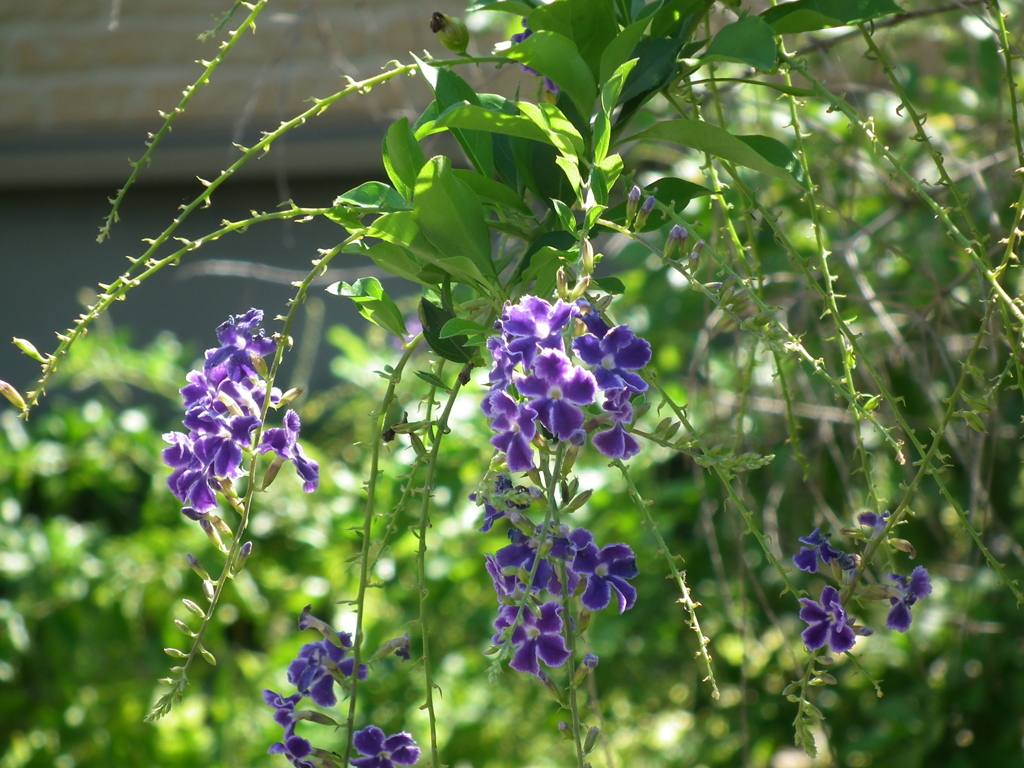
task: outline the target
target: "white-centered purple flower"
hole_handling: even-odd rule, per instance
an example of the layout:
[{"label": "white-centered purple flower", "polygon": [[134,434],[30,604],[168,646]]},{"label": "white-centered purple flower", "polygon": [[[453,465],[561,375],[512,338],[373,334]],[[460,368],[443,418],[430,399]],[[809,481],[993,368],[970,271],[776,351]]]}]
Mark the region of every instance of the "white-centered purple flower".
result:
[{"label": "white-centered purple flower", "polygon": [[410,734],[403,732],[386,737],[384,731],[376,726],[370,725],[355,733],[352,742],[354,749],[364,756],[350,760],[350,765],[360,768],[394,768],[394,766],[412,767],[419,760],[420,750]]},{"label": "white-centered purple flower", "polygon": [[609,544],[600,549],[591,540],[576,552],[571,561],[570,567],[572,572],[582,577],[586,577],[586,586],[580,599],[583,606],[593,612],[602,610],[608,606],[614,593],[617,599],[620,614],[634,605],[637,597],[636,589],[626,581],[639,575],[635,556],[630,546],[623,544]]},{"label": "white-centered purple flower", "polygon": [[916,566],[909,577],[890,573],[889,578],[893,583],[889,585],[890,592],[894,593],[890,600],[891,607],[887,617],[886,628],[903,633],[908,631],[911,625],[912,619],[910,608],[917,600],[922,599],[931,594],[932,588],[928,571],[922,566]]},{"label": "white-centered purple flower", "polygon": [[560,351],[546,348],[537,355],[533,367],[533,373],[517,382],[517,388],[520,394],[530,399],[530,405],[536,410],[540,423],[562,442],[568,440],[573,432],[583,427],[584,415],[580,407],[592,404],[595,400],[597,387],[593,374],[583,368],[576,366]]},{"label": "white-centered purple flower", "polygon": [[[522,623],[513,630],[510,643],[516,648],[510,667],[521,672],[540,676],[540,661],[549,667],[560,667],[572,656],[566,648],[563,636],[562,606],[552,601],[539,606],[539,615],[529,610],[524,611]],[[502,610],[508,611],[517,610],[509,606]]]},{"label": "white-centered purple flower", "polygon": [[574,340],[573,349],[583,362],[594,367],[594,375],[598,386],[602,391],[621,389],[627,389],[635,393],[641,393],[647,390],[648,385],[635,371],[647,365],[651,359],[651,347],[647,341],[636,336],[634,332],[626,326],[620,325],[610,329],[601,337],[588,333]]},{"label": "white-centered purple flower", "polygon": [[570,321],[578,315],[580,309],[574,304],[569,304],[559,299],[553,305],[535,296],[525,296],[517,305],[506,304],[500,323],[501,329],[508,355],[511,359],[522,363],[527,370],[533,366],[535,354],[544,349],[563,349],[563,334]]},{"label": "white-centered purple flower", "polygon": [[855,632],[849,621],[836,589],[830,586],[824,586],[819,603],[806,598],[800,598],[802,606],[798,616],[810,626],[802,632],[802,638],[808,650],[815,651],[828,644],[832,652],[840,654],[850,650],[855,642]]},{"label": "white-centered purple flower", "polygon": [[806,546],[796,555],[792,559],[794,563],[800,570],[810,573],[816,573],[818,569],[818,562],[819,556],[823,563],[828,564],[842,557],[843,553],[828,542],[832,534],[822,534],[818,527],[809,536],[799,538],[798,541]]}]

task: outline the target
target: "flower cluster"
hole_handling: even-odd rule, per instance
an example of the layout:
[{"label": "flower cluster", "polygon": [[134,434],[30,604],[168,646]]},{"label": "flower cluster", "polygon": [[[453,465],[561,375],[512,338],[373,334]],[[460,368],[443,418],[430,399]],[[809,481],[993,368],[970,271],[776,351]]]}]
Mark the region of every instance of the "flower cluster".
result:
[{"label": "flower cluster", "polygon": [[[485,555],[486,569],[491,577],[499,605],[493,641],[499,647],[509,642],[514,651],[510,666],[517,671],[542,676],[540,662],[549,667],[561,667],[570,657],[563,635],[563,600],[576,595],[583,609],[589,612],[602,611],[615,599],[620,614],[634,605],[638,593],[628,581],[638,575],[635,554],[626,544],[597,545],[591,532],[583,528],[572,529],[566,525],[533,525],[517,508],[507,515],[486,513],[492,522],[505,516],[516,524],[507,531],[510,543],[492,555]],[[512,492],[530,495],[525,490],[509,488],[511,480],[505,475],[496,481],[495,489],[509,489],[499,496],[507,499]],[[483,499],[485,508],[496,509],[488,499]]]},{"label": "flower cluster", "polygon": [[[173,470],[167,482],[172,493],[183,505],[182,512],[192,520],[205,521],[217,507],[217,495],[244,473],[241,467],[244,454],[252,449],[252,434],[262,427],[261,417],[268,397],[273,408],[281,405],[282,395],[277,388],[269,388],[258,370],[266,370],[262,359],[277,347],[259,326],[263,316],[260,310],[252,309],[243,315],[232,317],[216,329],[220,346],[207,350],[203,369],[191,371],[187,376],[188,385],[181,389],[185,411],[184,425],[189,433],[171,432],[162,437],[171,446],[163,451],[164,462]],[[257,452],[274,452],[276,465],[288,460],[293,463],[308,493],[316,490],[319,480],[318,464],[306,456],[297,441],[300,426],[298,415],[290,409],[284,416],[283,427],[264,430]]]},{"label": "flower cluster", "polygon": [[[318,768],[342,765],[338,755],[312,746],[310,741],[296,733],[296,723],[307,721],[338,728],[339,724],[327,715],[313,710],[296,710],[296,705],[307,696],[320,707],[332,707],[337,703],[336,682],[345,692],[350,689],[353,673],[360,680],[367,679],[368,669],[364,663],[355,670],[355,660],[349,653],[352,648],[352,638],[348,633],[335,631],[330,625],[312,615],[309,605],[299,618],[299,630],[316,629],[323,636],[322,640],[304,645],[297,657],[288,667],[287,676],[298,692],[288,697],[264,688],[263,697],[266,704],[275,710],[274,719],[284,730],[282,739],[269,748],[268,753],[285,755],[295,768]],[[352,745],[362,757],[351,759],[348,764],[362,768],[388,768],[413,766],[419,759],[420,751],[412,737],[404,732],[387,737],[378,726],[370,725],[353,734]],[[387,644],[387,650],[407,656],[408,636]]]},{"label": "flower cluster", "polygon": [[[816,602],[808,598],[801,598],[800,618],[808,624],[802,635],[806,647],[813,652],[827,645],[834,653],[844,653],[853,647],[856,635],[871,635],[872,631],[851,622],[839,592],[831,585],[822,589],[820,600]],[[853,590],[852,596],[860,600],[889,600],[890,608],[886,622],[887,629],[902,632],[909,631],[912,619],[910,609],[917,601],[928,596],[932,591],[929,573],[922,565],[913,569],[910,577],[889,573],[889,585],[860,586]],[[832,566],[837,578],[840,571],[849,576],[846,584],[854,583],[862,561],[858,555],[845,553],[830,544],[831,534],[823,534],[817,527],[809,536],[800,538],[799,542],[804,545],[799,553],[791,558],[799,570],[810,573],[818,573],[819,562]],[[869,530],[866,534],[856,530],[846,530],[852,537],[869,543],[878,540],[888,528],[890,513],[877,514],[870,512],[858,515],[858,523]],[[887,538],[887,542],[892,548],[913,554],[913,546],[901,539]]]},{"label": "flower cluster", "polygon": [[[647,390],[647,384],[636,372],[651,360],[651,346],[624,325],[609,327],[588,304],[584,315],[580,305],[558,300],[553,304],[534,296],[526,296],[515,305],[507,304],[500,320],[495,325],[498,335],[489,339],[488,346],[493,362],[489,379],[490,389],[481,407],[496,434],[490,443],[505,454],[510,472],[526,472],[535,468],[533,442],[539,426],[556,439],[580,446],[599,425],[611,422],[611,428],[592,435],[593,445],[608,458],[629,459],[640,451],[638,443],[624,428],[633,421],[632,396]],[[603,399],[601,415],[588,423],[584,408],[597,404],[599,393]],[[577,319],[586,331],[567,344],[566,336],[575,332]],[[575,364],[567,352],[568,346],[583,365]]]}]

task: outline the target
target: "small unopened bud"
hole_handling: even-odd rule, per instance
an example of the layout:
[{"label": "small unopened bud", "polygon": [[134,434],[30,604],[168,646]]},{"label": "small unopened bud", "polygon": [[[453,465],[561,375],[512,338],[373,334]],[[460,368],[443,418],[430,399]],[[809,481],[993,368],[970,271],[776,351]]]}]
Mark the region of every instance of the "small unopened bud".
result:
[{"label": "small unopened bud", "polygon": [[906,553],[910,556],[910,559],[916,559],[916,550],[910,542],[904,539],[894,538],[888,539],[888,544],[893,548],[899,551]]},{"label": "small unopened bud", "polygon": [[594,654],[586,654],[574,673],[572,684],[574,688],[579,686],[583,683],[590,671],[596,668],[598,657]]},{"label": "small unopened bud", "polygon": [[223,554],[227,554],[228,550],[224,545],[219,533],[210,520],[210,516],[202,518],[199,522],[202,529],[217,549]]},{"label": "small unopened bud", "polygon": [[564,300],[568,299],[569,295],[568,278],[564,267],[559,267],[556,273],[556,289],[559,297]]},{"label": "small unopened bud", "polygon": [[189,554],[187,556],[189,565],[194,572],[203,580],[210,580],[210,575],[206,570],[193,555]]},{"label": "small unopened bud", "polygon": [[681,250],[682,245],[684,244],[688,236],[687,231],[678,225],[674,225],[669,233],[664,253],[665,261],[671,261],[676,259]]},{"label": "small unopened bud", "polygon": [[565,739],[572,739],[572,732],[571,728],[567,722],[560,721],[557,726],[559,731]]},{"label": "small unopened bud", "polygon": [[203,593],[207,600],[212,603],[216,593],[216,587],[212,580],[204,580],[202,584]]},{"label": "small unopened bud", "polygon": [[46,361],[42,355],[32,343],[25,339],[13,337],[13,343],[22,353],[30,357],[34,360],[40,363],[45,363]]},{"label": "small unopened bud", "polygon": [[0,395],[2,395],[13,405],[20,410],[24,411],[26,407],[26,403],[17,389],[5,381],[0,380]]},{"label": "small unopened bud", "polygon": [[193,601],[188,599],[183,599],[182,602],[188,611],[205,620],[206,615],[200,606]]},{"label": "small unopened bud", "polygon": [[569,295],[569,302],[575,302],[584,296],[590,287],[591,280],[590,276],[585,274],[577,282],[575,286]]},{"label": "small unopened bud", "polygon": [[539,670],[537,675],[554,701],[563,706],[562,693],[556,684],[549,678],[543,670]]},{"label": "small unopened bud", "polygon": [[260,356],[255,354],[251,354],[251,361],[254,369],[259,375],[265,379],[269,377],[269,371],[265,360]]},{"label": "small unopened bud", "polygon": [[588,629],[592,615],[590,611],[584,609],[580,611],[576,629],[577,634],[581,634]]},{"label": "small unopened bud", "polygon": [[588,489],[576,496],[572,500],[563,510],[563,514],[570,514],[581,508],[585,504],[587,503],[592,495],[593,491]]},{"label": "small unopened bud", "polygon": [[237,575],[244,567],[246,562],[252,551],[253,547],[252,541],[248,541],[243,544],[239,551],[238,557],[232,569],[232,576]]},{"label": "small unopened bud", "polygon": [[259,490],[262,491],[266,490],[273,482],[279,474],[281,468],[286,461],[278,456],[275,457],[267,469],[261,482]]},{"label": "small unopened bud", "polygon": [[448,49],[460,55],[465,54],[469,40],[469,32],[467,26],[460,18],[451,16],[438,12],[434,12],[431,17],[430,26],[431,31],[437,35],[440,42]]},{"label": "small unopened bud", "polygon": [[644,201],[637,213],[633,228],[635,232],[641,231],[646,224],[649,217],[656,207],[657,201],[655,197],[649,195]]},{"label": "small unopened bud", "polygon": [[695,245],[690,254],[688,261],[688,268],[691,272],[695,271],[699,264],[700,251],[704,248],[704,241],[698,241]]},{"label": "small unopened bud", "polygon": [[279,408],[288,405],[301,397],[304,393],[304,388],[291,388],[282,394],[277,406]]},{"label": "small unopened bud", "polygon": [[590,240],[586,238],[583,242],[580,249],[580,258],[584,276],[588,277],[593,274],[595,263],[593,246]]},{"label": "small unopened bud", "polygon": [[639,186],[634,185],[629,192],[627,196],[625,224],[627,228],[630,227],[636,215],[641,200],[642,192]]},{"label": "small unopened bud", "polygon": [[594,748],[600,733],[598,726],[593,726],[589,728],[584,741],[583,750],[584,755],[589,754]]}]

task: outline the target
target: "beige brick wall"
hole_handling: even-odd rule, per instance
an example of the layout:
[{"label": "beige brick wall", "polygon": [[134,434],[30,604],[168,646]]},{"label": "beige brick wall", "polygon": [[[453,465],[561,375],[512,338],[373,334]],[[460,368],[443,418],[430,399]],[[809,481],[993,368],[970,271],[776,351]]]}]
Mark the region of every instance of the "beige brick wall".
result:
[{"label": "beige brick wall", "polygon": [[[124,178],[126,156],[139,157],[146,132],[159,128],[158,110],[170,111],[203,70],[196,60],[216,57],[220,40],[198,41],[197,34],[214,26],[215,16],[231,6],[231,0],[0,0],[0,185],[45,184],[55,175],[80,184]],[[215,172],[228,156],[227,138],[244,135],[246,140],[304,109],[310,96],[324,97],[343,87],[342,75],[360,78],[376,74],[389,59],[409,60],[409,51],[448,55],[429,32],[428,19],[434,10],[461,15],[465,0],[271,0],[258,18],[256,35],[246,35],[177,121],[163,163],[155,163],[150,176],[170,179],[193,170],[181,158],[194,157],[203,172]],[[381,126],[403,113],[414,114],[429,100],[428,88],[419,79],[401,79],[362,97],[344,100],[288,143],[292,171],[361,172],[374,162]],[[488,52],[494,36],[478,42],[481,54]],[[490,78],[494,75],[466,70],[464,77]]]}]

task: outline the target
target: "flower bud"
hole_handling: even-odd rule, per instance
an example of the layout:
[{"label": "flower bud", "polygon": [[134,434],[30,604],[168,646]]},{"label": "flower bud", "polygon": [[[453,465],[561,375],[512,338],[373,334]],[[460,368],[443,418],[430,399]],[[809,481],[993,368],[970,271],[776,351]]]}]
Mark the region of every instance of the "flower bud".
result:
[{"label": "flower bud", "polygon": [[665,248],[664,257],[666,261],[672,261],[677,257],[688,236],[688,232],[678,225],[674,225],[670,231]]},{"label": "flower bud", "polygon": [[203,580],[210,580],[210,575],[206,570],[193,555],[189,554],[187,556],[189,565],[194,572]]},{"label": "flower bud", "polygon": [[6,381],[0,380],[0,395],[2,395],[13,405],[20,410],[24,411],[26,407],[26,403],[16,388],[15,388]]},{"label": "flower bud", "polygon": [[916,550],[910,542],[904,539],[895,538],[891,538],[886,541],[891,547],[899,551],[906,553],[910,556],[910,559],[916,559]]},{"label": "flower bud", "polygon": [[[589,239],[585,239],[582,244],[580,250],[580,257],[584,275],[585,277],[589,277],[593,272],[595,264],[593,245]],[[577,299],[584,294],[581,292]]]},{"label": "flower bud", "polygon": [[598,726],[591,726],[588,731],[585,738],[583,748],[583,754],[585,755],[590,753],[596,745],[597,739],[600,733]]},{"label": "flower bud", "polygon": [[629,227],[635,218],[640,202],[642,191],[639,186],[634,185],[627,195],[625,223],[626,227]]},{"label": "flower bud", "polygon": [[248,541],[243,544],[239,551],[238,557],[231,571],[232,576],[237,575],[244,567],[245,563],[252,551],[253,545],[252,541]]},{"label": "flower bud", "polygon": [[217,530],[210,521],[210,516],[208,515],[199,520],[202,529],[217,549],[223,554],[227,554],[228,550],[223,543]]},{"label": "flower bud", "polygon": [[698,241],[691,252],[688,261],[688,267],[691,272],[695,271],[699,264],[699,260],[700,252],[704,246],[704,241]]},{"label": "flower bud", "polygon": [[641,231],[646,224],[649,217],[655,208],[657,201],[655,197],[651,196],[646,198],[637,213],[633,228],[635,232]]},{"label": "flower bud", "polygon": [[440,42],[448,49],[459,55],[465,55],[469,40],[469,32],[467,26],[460,18],[451,16],[435,11],[431,17],[430,26],[431,31],[437,35]]},{"label": "flower bud", "polygon": [[25,339],[13,337],[13,343],[22,353],[30,357],[34,360],[40,363],[45,363],[46,361],[42,355],[32,343]]}]

